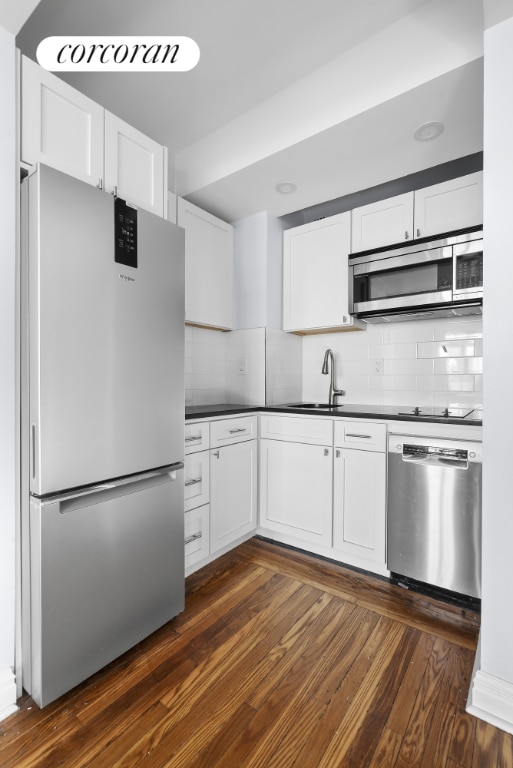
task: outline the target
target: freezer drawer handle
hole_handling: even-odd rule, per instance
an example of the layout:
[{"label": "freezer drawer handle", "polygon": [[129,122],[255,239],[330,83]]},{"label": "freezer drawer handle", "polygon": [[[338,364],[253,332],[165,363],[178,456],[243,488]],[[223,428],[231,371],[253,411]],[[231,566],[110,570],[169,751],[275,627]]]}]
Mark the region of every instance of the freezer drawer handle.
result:
[{"label": "freezer drawer handle", "polygon": [[186,487],[191,486],[196,484],[200,484],[202,482],[202,478],[195,478],[188,480],[184,483]]},{"label": "freezer drawer handle", "polygon": [[[88,505],[88,497],[91,497],[91,505],[104,493],[113,492],[123,494],[131,487],[135,490],[142,490],[143,487],[160,482],[165,482],[167,477],[170,481],[177,481],[177,471],[185,468],[182,461],[158,470],[131,476],[113,482],[100,484],[65,494],[61,496],[60,513],[63,514]],[[43,506],[55,502],[56,496],[50,496],[44,498],[41,502]]]},{"label": "freezer drawer handle", "polygon": [[247,431],[247,429],[245,428],[238,428],[229,430],[229,431],[230,434],[243,433]]},{"label": "freezer drawer handle", "polygon": [[198,532],[187,537],[184,542],[185,546],[186,546],[194,541],[199,539],[202,538],[202,532]]},{"label": "freezer drawer handle", "polygon": [[200,435],[189,436],[185,438],[185,442],[187,443],[201,441],[202,437],[201,433]]},{"label": "freezer drawer handle", "polygon": [[371,439],[372,435],[361,434],[355,433],[346,433],[346,437],[358,438],[365,439]]}]

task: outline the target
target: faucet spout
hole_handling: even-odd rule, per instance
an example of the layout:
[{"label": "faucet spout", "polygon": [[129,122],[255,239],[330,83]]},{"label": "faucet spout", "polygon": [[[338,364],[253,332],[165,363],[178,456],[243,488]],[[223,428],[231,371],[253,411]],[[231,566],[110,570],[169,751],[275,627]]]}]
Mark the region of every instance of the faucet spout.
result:
[{"label": "faucet spout", "polygon": [[330,405],[335,405],[335,399],[336,397],[345,395],[345,391],[336,389],[335,386],[335,363],[333,351],[329,348],[328,348],[325,353],[321,374],[327,375],[331,371],[329,391],[329,397],[328,401]]}]

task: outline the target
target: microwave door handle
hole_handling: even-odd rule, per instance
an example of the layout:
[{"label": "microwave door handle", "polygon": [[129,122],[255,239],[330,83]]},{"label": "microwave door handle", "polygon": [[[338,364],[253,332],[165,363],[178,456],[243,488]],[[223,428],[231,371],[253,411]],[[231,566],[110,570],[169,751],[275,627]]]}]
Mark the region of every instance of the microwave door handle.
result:
[{"label": "microwave door handle", "polygon": [[385,253],[382,258],[377,259],[373,255],[373,260],[365,263],[357,264],[353,265],[353,275],[368,274],[374,272],[382,272],[403,267],[420,265],[452,259],[453,255],[452,246],[444,246],[444,247],[413,253],[409,253],[387,258]]}]

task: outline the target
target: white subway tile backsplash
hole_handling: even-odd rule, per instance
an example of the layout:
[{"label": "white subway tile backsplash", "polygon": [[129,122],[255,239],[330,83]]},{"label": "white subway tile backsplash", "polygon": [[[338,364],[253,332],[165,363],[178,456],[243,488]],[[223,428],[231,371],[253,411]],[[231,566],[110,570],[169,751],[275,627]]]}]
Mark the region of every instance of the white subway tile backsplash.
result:
[{"label": "white subway tile backsplash", "polygon": [[445,322],[437,324],[434,335],[434,340],[449,340],[473,338],[482,338],[482,316],[465,319],[454,319],[452,322],[446,323]]},{"label": "white subway tile backsplash", "polygon": [[384,390],[393,391],[408,391],[415,390],[417,386],[417,377],[413,375],[401,375],[389,376],[385,375],[381,377],[383,391]]},{"label": "white subway tile backsplash", "polygon": [[[303,338],[303,399],[325,400],[328,385],[319,374],[326,348],[331,347],[335,355],[336,373],[336,385],[346,391],[345,401],[355,403],[434,407],[435,402],[443,407],[461,401],[464,407],[481,405],[482,392],[482,317],[474,317],[467,319],[456,318],[369,325],[363,333],[321,335]],[[382,366],[383,374],[376,373],[376,361]]]},{"label": "white subway tile backsplash", "polygon": [[474,339],[461,339],[449,341],[449,340],[437,342],[422,342],[417,344],[417,356],[420,358],[442,358],[472,356],[475,354],[475,343]]},{"label": "white subway tile backsplash", "polygon": [[410,359],[398,359],[384,360],[384,375],[411,374],[429,374],[434,372],[434,361],[428,358],[424,359],[408,358]]},{"label": "white subway tile backsplash", "polygon": [[373,345],[369,347],[369,357],[373,358],[396,359],[410,359],[416,355],[416,342],[406,342],[404,343],[390,343],[377,346]]},{"label": "white subway tile backsplash", "polygon": [[435,330],[432,321],[421,321],[384,324],[383,337],[383,344],[427,341],[433,341],[435,338]]},{"label": "white subway tile backsplash", "polygon": [[446,358],[448,359],[439,358],[434,360],[434,370],[436,374],[482,374],[482,357],[463,357],[461,358]]},{"label": "white subway tile backsplash", "polygon": [[[321,374],[325,350],[330,347],[335,355],[336,385],[347,393],[340,402],[413,407],[417,406],[478,408],[482,400],[482,317],[368,325],[364,332],[316,335],[302,337],[272,329],[248,329],[229,333],[187,326],[185,330],[185,395],[187,404],[207,404],[230,401],[244,403],[277,404],[302,400],[324,402],[328,397],[329,377]],[[246,361],[247,375],[238,375],[238,360],[243,357]],[[375,372],[377,364],[383,373]]]},{"label": "white subway tile backsplash", "polygon": [[422,407],[433,407],[434,403],[434,394],[428,391],[415,389],[410,391],[402,391],[398,392],[394,391],[384,391],[383,396],[383,404],[387,406],[402,406],[406,408],[413,408],[417,406]]},{"label": "white subway tile backsplash", "polygon": [[475,390],[475,377],[470,375],[435,375],[433,376],[419,376],[417,385],[419,389],[436,391],[459,392],[470,392]]},{"label": "white subway tile backsplash", "polygon": [[214,357],[210,358],[193,358],[192,363],[192,374],[200,374],[214,376],[224,376],[226,363],[222,357]]}]

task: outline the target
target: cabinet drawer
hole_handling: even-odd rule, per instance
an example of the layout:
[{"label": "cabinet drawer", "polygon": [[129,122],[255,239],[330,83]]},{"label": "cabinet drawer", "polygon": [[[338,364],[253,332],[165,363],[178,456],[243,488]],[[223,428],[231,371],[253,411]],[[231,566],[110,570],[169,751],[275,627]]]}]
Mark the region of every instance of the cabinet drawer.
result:
[{"label": "cabinet drawer", "polygon": [[210,515],[209,504],[207,504],[185,513],[185,564],[186,568],[200,561],[209,555],[209,521]]},{"label": "cabinet drawer", "polygon": [[340,420],[342,421],[335,421],[335,446],[372,451],[386,451],[386,425],[362,420],[352,421]]},{"label": "cabinet drawer", "polygon": [[209,502],[209,460],[210,456],[209,451],[203,451],[186,456],[184,467],[184,503],[186,511],[205,504]]},{"label": "cabinet drawer", "polygon": [[319,445],[332,445],[333,433],[333,423],[331,419],[312,418],[299,416],[276,416],[267,414],[261,416],[261,437],[264,438]]},{"label": "cabinet drawer", "polygon": [[223,445],[239,442],[257,437],[257,416],[244,416],[241,417],[216,421],[211,422],[210,446],[211,448]]},{"label": "cabinet drawer", "polygon": [[210,447],[209,440],[209,422],[200,422],[194,423],[186,422],[185,427],[185,454],[206,450]]}]

